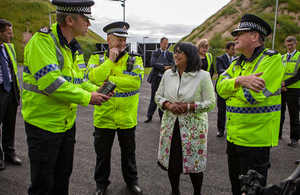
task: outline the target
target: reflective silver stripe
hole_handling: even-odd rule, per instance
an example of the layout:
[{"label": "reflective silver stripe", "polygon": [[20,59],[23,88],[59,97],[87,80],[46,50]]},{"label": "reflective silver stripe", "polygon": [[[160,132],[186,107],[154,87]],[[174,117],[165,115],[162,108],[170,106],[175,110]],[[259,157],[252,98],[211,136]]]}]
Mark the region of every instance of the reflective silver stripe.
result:
[{"label": "reflective silver stripe", "polygon": [[35,79],[38,80],[42,78],[44,76],[50,72],[57,70],[59,70],[59,67],[55,64],[50,64],[45,66],[34,74]]},{"label": "reflective silver stripe", "polygon": [[271,92],[265,87],[262,91],[265,97],[276,96],[280,95],[281,93],[281,88],[280,88],[272,94],[272,92]]},{"label": "reflective silver stripe", "polygon": [[90,64],[89,67],[94,68],[95,68],[99,65],[94,64]]},{"label": "reflective silver stripe", "polygon": [[237,107],[227,106],[226,111],[231,113],[248,114],[249,114],[266,113],[279,111],[281,110],[281,106],[280,104],[278,105],[267,106],[257,107]]},{"label": "reflective silver stripe", "polygon": [[253,73],[254,73],[258,67],[260,63],[266,55],[264,53],[259,59],[256,64],[254,69],[253,70],[252,74]]},{"label": "reflective silver stripe", "polygon": [[135,95],[139,93],[139,90],[135,90],[137,91],[125,92],[118,92],[114,94],[114,97],[129,97]]},{"label": "reflective silver stripe", "polygon": [[64,78],[60,77],[57,78],[57,79],[46,88],[45,89],[44,91],[49,95],[56,91],[62,84],[66,82],[66,80]]},{"label": "reflective silver stripe", "polygon": [[281,88],[279,88],[276,92],[271,95],[273,96],[277,96],[281,94]]},{"label": "reflective silver stripe", "polygon": [[134,65],[133,68],[133,70],[138,69],[144,70],[143,66],[138,65]]},{"label": "reflective silver stripe", "polygon": [[60,51],[60,47],[58,42],[57,41],[56,37],[55,37],[54,33],[50,32],[50,34],[55,44],[56,50],[56,56],[61,69],[59,70],[62,70],[64,65],[64,58],[62,52]]},{"label": "reflective silver stripe", "polygon": [[16,58],[15,53],[11,45],[11,44],[8,43],[7,45],[8,45],[13,55],[15,62],[17,62]]},{"label": "reflective silver stripe", "polygon": [[41,94],[42,95],[48,95],[42,91],[39,90],[37,85],[30,84],[25,82],[23,82],[23,89],[25,89],[25,90]]}]

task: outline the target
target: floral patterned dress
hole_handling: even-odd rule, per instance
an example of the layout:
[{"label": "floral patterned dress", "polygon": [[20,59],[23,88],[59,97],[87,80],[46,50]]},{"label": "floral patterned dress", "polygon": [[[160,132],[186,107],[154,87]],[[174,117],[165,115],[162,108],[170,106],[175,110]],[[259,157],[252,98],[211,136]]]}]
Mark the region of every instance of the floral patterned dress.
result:
[{"label": "floral patterned dress", "polygon": [[158,153],[158,162],[168,170],[169,164],[171,143],[175,121],[178,117],[181,138],[183,167],[182,168],[182,173],[198,173],[204,171],[206,167],[207,147],[207,143],[208,121],[207,112],[212,110],[215,106],[215,94],[209,73],[203,70],[196,72],[183,73],[180,79],[178,72],[172,72],[172,70],[167,70],[164,74],[155,96],[155,100],[157,104],[161,109],[164,102],[169,101],[172,103],[179,102],[190,103],[194,103],[195,107],[195,111],[178,115],[174,115],[170,110],[165,110],[162,120],[160,134],[160,139]]}]

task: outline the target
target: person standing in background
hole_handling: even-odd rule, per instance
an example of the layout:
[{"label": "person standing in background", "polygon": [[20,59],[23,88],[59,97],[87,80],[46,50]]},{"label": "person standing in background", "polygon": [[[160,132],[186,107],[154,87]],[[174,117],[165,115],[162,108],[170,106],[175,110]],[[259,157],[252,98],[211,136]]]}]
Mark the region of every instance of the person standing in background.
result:
[{"label": "person standing in background", "polygon": [[285,71],[284,76],[282,83],[282,92],[281,97],[282,101],[281,106],[281,117],[279,137],[281,140],[282,136],[282,132],[283,126],[285,119],[286,103],[287,105],[290,118],[290,140],[287,146],[294,146],[298,145],[299,136],[300,130],[299,111],[300,83],[300,70],[299,66],[300,60],[300,52],[296,50],[297,40],[295,36],[290,36],[285,39],[285,44],[288,51],[286,54],[282,55],[282,62],[285,67]]},{"label": "person standing in background", "polygon": [[[150,103],[148,108],[147,117],[144,122],[146,123],[150,122],[155,111],[157,107],[157,105],[154,100],[155,94],[157,90],[163,75],[165,71],[171,68],[175,63],[173,55],[173,53],[167,50],[168,48],[168,40],[166,37],[162,37],[160,41],[160,49],[157,50],[152,52],[152,54],[150,64],[153,67],[147,79],[148,82],[151,83],[151,94]],[[158,109],[160,120],[162,119],[163,112],[159,107]]]},{"label": "person standing in background", "polygon": [[212,54],[208,52],[209,43],[207,39],[203,39],[198,42],[197,42],[196,46],[198,49],[200,57],[202,64],[202,69],[210,73],[210,77],[212,78],[214,73],[214,68],[212,58]]},{"label": "person standing in background", "polygon": [[[225,47],[226,53],[216,58],[216,68],[218,73],[218,77],[227,69],[234,59],[236,59],[235,52],[236,52],[234,46],[235,48],[235,42],[231,41],[230,41],[228,42],[227,42]],[[217,103],[218,111],[217,122],[217,126],[218,130],[217,137],[221,137],[224,135],[226,119],[226,100],[219,96],[217,92]]]},{"label": "person standing in background", "polygon": [[4,160],[14,165],[21,165],[22,163],[20,159],[16,156],[14,147],[15,131],[16,119],[17,113],[17,109],[20,104],[20,92],[18,79],[17,74],[17,65],[16,54],[14,49],[14,45],[10,43],[10,39],[14,37],[13,36],[12,24],[8,21],[4,19],[0,19],[0,78],[0,128],[2,126],[2,135],[0,129],[0,138],[2,145],[2,150],[0,146],[0,170],[5,170],[5,165]]}]

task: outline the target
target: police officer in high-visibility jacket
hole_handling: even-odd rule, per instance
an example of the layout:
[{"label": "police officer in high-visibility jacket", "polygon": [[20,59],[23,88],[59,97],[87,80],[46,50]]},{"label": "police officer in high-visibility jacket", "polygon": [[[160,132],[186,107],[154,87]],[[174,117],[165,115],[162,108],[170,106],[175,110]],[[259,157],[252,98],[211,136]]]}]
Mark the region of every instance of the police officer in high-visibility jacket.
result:
[{"label": "police officer in high-visibility jacket", "polygon": [[108,96],[95,92],[98,87],[90,83],[84,76],[86,66],[83,57],[83,52],[75,38],[77,36],[86,35],[90,24],[89,20],[91,11],[91,7],[95,2],[92,0],[53,0],[52,3],[57,6],[57,11],[56,15],[57,23],[53,24],[51,30],[45,27],[40,29],[31,39],[26,46],[24,52],[23,88],[22,99],[23,105],[22,112],[25,123],[31,172],[31,184],[28,190],[28,194],[68,194],[68,190],[69,178],[72,172],[74,151],[75,135],[76,128],[75,123],[77,104],[84,106],[89,104],[96,105],[101,105],[113,95],[112,93]]},{"label": "police officer in high-visibility jacket", "polygon": [[294,146],[298,145],[299,136],[300,130],[299,109],[300,85],[300,70],[299,66],[300,60],[300,52],[296,50],[297,40],[295,36],[290,36],[285,39],[285,44],[289,52],[283,55],[282,56],[282,62],[285,67],[285,71],[283,80],[282,85],[282,103],[281,120],[280,127],[279,138],[282,138],[282,130],[285,119],[286,103],[288,106],[288,110],[290,118],[290,140],[287,146]]},{"label": "police officer in high-visibility jacket", "polygon": [[96,182],[97,189],[96,194],[100,195],[105,194],[107,187],[110,183],[109,179],[110,171],[110,162],[111,150],[115,135],[117,133],[121,151],[122,171],[124,180],[132,194],[142,194],[142,191],[138,185],[138,181],[135,154],[135,131],[137,123],[137,111],[139,99],[139,90],[144,74],[142,59],[137,56],[132,59],[125,49],[128,35],[129,24],[125,22],[114,22],[102,28],[107,34],[107,40],[109,47],[103,56],[99,54],[92,55],[89,61],[87,73],[89,80],[94,84],[100,86],[107,80],[116,84],[115,93],[111,100],[102,105],[101,108],[95,107],[94,116],[94,124],[95,128],[94,137],[94,145],[97,156],[95,173],[94,177]]},{"label": "police officer in high-visibility jacket", "polygon": [[281,61],[281,56],[277,51],[266,49],[264,45],[265,39],[271,32],[271,27],[263,20],[255,15],[245,14],[241,19],[238,29],[234,30],[231,34],[235,37],[235,49],[242,54],[238,59],[232,62],[230,66],[225,72],[221,74],[218,80],[217,89],[219,95],[226,100],[226,106],[227,122],[226,126],[227,132],[227,148],[229,175],[232,187],[233,195],[241,195],[241,181],[237,178],[242,174],[247,174],[248,170],[252,169],[258,172],[264,176],[265,180],[262,185],[266,185],[268,168],[270,168],[270,147],[278,145],[278,139],[280,120],[281,96],[281,83],[283,76],[284,68]]}]

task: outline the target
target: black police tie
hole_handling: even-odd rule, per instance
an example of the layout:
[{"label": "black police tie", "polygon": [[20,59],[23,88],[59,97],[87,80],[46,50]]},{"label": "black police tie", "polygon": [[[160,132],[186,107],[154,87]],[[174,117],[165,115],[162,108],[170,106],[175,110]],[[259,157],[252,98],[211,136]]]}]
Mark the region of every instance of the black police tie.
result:
[{"label": "black police tie", "polygon": [[165,59],[165,52],[163,50],[162,54]]},{"label": "black police tie", "polygon": [[291,57],[291,54],[288,54],[287,57],[287,61],[289,61]]},{"label": "black police tie", "polygon": [[11,85],[8,72],[7,63],[6,59],[4,57],[3,50],[3,46],[0,46],[0,59],[2,72],[3,82],[4,89],[9,92],[11,88]]}]

